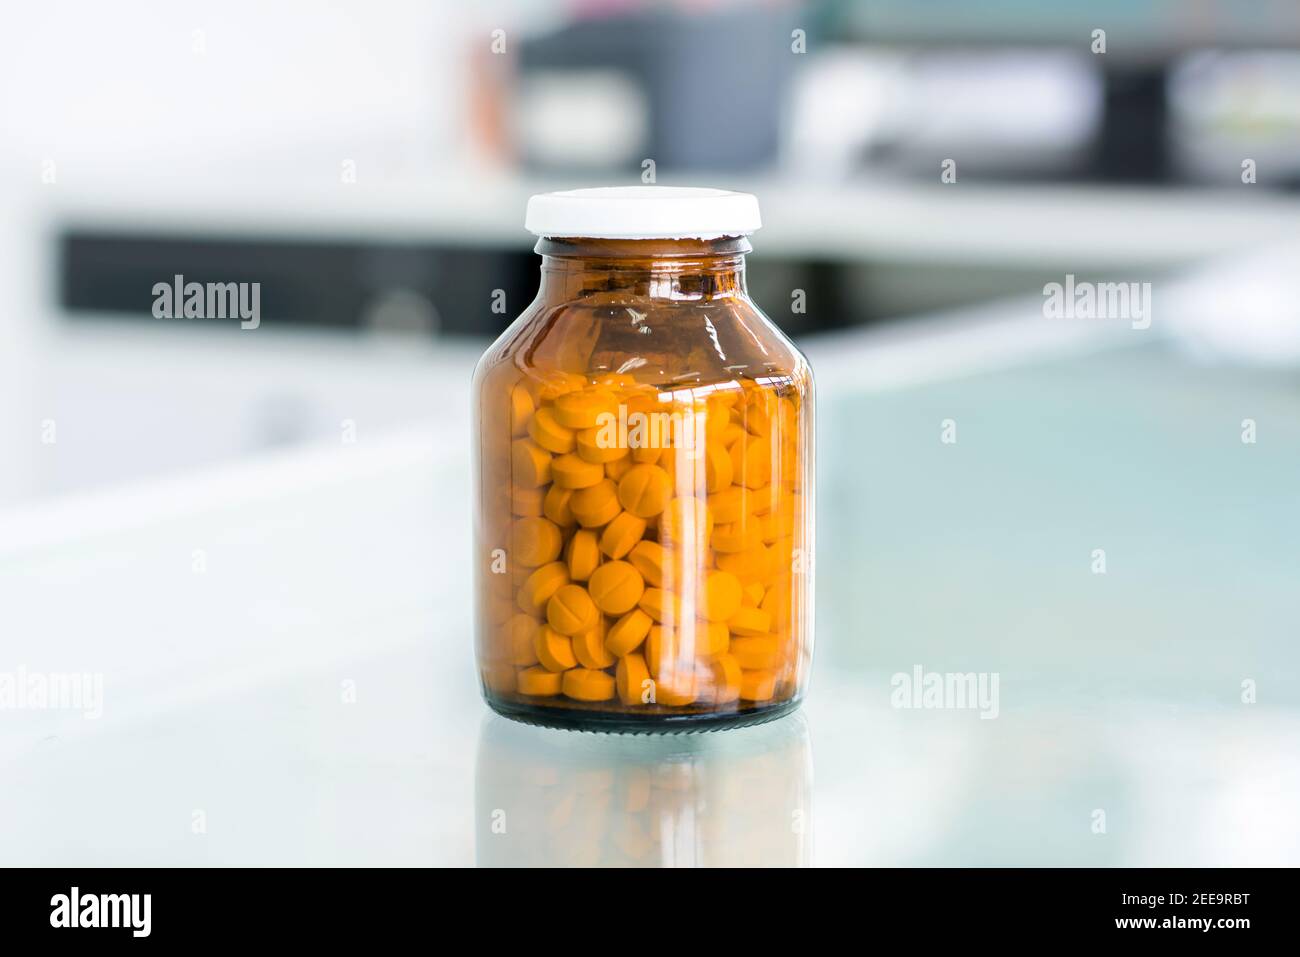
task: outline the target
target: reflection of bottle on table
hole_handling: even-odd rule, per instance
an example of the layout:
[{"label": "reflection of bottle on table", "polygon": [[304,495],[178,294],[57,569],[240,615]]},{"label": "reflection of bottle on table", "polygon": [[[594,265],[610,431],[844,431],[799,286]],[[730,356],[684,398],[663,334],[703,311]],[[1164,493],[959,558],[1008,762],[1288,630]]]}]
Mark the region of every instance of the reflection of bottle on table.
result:
[{"label": "reflection of bottle on table", "polygon": [[476,855],[479,866],[641,866],[646,867],[747,866],[807,866],[811,847],[811,759],[807,726],[801,714],[728,734],[660,736],[589,735],[543,730],[491,716],[484,723],[479,742],[476,789]]}]

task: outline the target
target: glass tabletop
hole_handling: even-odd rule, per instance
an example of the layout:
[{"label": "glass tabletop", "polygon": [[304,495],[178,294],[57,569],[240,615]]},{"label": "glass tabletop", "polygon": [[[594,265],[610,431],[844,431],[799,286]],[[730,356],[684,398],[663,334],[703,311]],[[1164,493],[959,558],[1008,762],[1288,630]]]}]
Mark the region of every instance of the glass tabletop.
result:
[{"label": "glass tabletop", "polygon": [[[0,673],[90,672],[103,678],[100,714],[32,707],[0,709],[0,861],[16,864],[603,864],[636,866],[856,864],[1300,864],[1300,679],[1295,640],[1300,578],[1300,395],[1293,374],[1196,365],[1167,340],[1064,352],[987,369],[884,385],[868,369],[876,338],[827,345],[818,401],[817,645],[811,693],[799,714],[758,728],[683,737],[610,736],[530,729],[487,714],[474,687],[466,555],[468,474],[465,407],[405,436],[233,467],[193,489],[183,483],[68,503],[8,523],[0,558],[0,597],[8,614]],[[94,534],[49,534],[70,508]],[[138,519],[117,520],[128,503],[146,509]]]}]

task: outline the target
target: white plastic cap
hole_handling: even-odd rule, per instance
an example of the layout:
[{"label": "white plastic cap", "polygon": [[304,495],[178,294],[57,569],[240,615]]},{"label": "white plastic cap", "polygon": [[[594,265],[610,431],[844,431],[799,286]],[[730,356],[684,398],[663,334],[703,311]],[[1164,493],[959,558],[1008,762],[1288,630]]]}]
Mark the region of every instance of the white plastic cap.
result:
[{"label": "white plastic cap", "polygon": [[708,188],[634,186],[584,189],[546,193],[532,196],[527,205],[525,228],[535,235],[547,237],[580,237],[614,239],[708,239],[749,234],[761,227],[757,198],[751,194]]}]

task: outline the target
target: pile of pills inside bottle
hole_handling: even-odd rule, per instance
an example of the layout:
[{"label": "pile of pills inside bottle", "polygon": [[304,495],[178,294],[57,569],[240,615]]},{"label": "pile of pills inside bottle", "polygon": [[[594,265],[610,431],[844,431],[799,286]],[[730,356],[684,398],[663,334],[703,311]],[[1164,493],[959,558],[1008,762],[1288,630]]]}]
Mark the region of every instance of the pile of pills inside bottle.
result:
[{"label": "pile of pills inside bottle", "polygon": [[639,383],[629,375],[552,374],[542,379],[518,381],[509,390],[510,438],[506,474],[484,476],[486,492],[497,497],[498,547],[504,559],[489,586],[487,617],[493,628],[485,679],[490,691],[542,704],[554,699],[601,709],[690,711],[751,708],[792,694],[801,664],[802,568],[807,559],[799,392],[779,377],[667,389]]}]

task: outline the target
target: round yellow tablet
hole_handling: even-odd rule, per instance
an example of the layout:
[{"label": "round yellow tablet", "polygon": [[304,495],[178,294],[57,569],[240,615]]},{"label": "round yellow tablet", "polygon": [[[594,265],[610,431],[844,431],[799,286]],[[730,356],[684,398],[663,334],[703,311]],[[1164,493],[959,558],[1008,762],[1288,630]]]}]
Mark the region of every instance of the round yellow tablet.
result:
[{"label": "round yellow tablet", "polygon": [[761,546],[763,542],[762,528],[758,519],[751,516],[731,524],[715,524],[709,543],[716,552],[737,553]]},{"label": "round yellow tablet", "polygon": [[528,517],[537,517],[543,514],[544,491],[542,487],[528,487],[512,486],[510,491],[511,511],[515,516]]},{"label": "round yellow tablet", "polygon": [[580,585],[570,583],[557,589],[547,602],[546,611],[547,621],[553,629],[563,635],[571,636],[596,626],[599,615],[597,607],[588,591]]},{"label": "round yellow tablet", "polygon": [[537,659],[546,670],[553,672],[562,672],[577,665],[577,660],[572,648],[572,639],[557,632],[549,624],[543,624],[538,627],[534,642]]},{"label": "round yellow tablet", "polygon": [[772,621],[779,627],[781,623],[789,621],[791,610],[791,594],[789,585],[784,583],[776,583],[769,588],[760,603],[759,607],[770,615]]},{"label": "round yellow tablet", "polygon": [[605,476],[618,483],[626,473],[633,465],[631,458],[626,456],[612,461],[604,463]]},{"label": "round yellow tablet", "polygon": [[573,489],[563,488],[553,483],[548,489],[543,500],[543,515],[562,529],[572,526],[577,523],[568,504],[573,493]]},{"label": "round yellow tablet", "polygon": [[659,543],[649,540],[643,540],[632,547],[626,559],[640,572],[646,583],[650,586],[658,588],[662,586],[665,551]]},{"label": "round yellow tablet", "polygon": [[501,627],[512,663],[517,666],[528,667],[538,662],[534,645],[539,621],[530,615],[521,613],[513,616]]},{"label": "round yellow tablet", "polygon": [[717,493],[709,495],[707,501],[716,524],[732,524],[748,517],[753,505],[753,493],[741,486],[733,485]]},{"label": "round yellow tablet", "polygon": [[739,440],[730,448],[730,455],[733,468],[733,481],[748,488],[755,489],[768,484],[771,476],[771,453],[770,442],[766,437],[751,436],[747,439]]},{"label": "round yellow tablet", "polygon": [[668,624],[675,624],[681,617],[680,601],[677,595],[658,588],[646,588],[637,606],[657,622]]},{"label": "round yellow tablet", "polygon": [[619,700],[625,705],[632,706],[648,704],[651,697],[653,688],[647,666],[641,654],[631,653],[619,659],[615,677]]},{"label": "round yellow tablet", "polygon": [[565,427],[558,422],[552,409],[548,408],[540,408],[530,420],[528,431],[530,437],[541,447],[553,453],[562,454],[574,451],[577,439],[573,430]]},{"label": "round yellow tablet", "polygon": [[643,577],[630,563],[623,561],[611,561],[600,566],[592,574],[589,584],[590,596],[599,610],[607,614],[617,616],[625,614],[637,606],[645,590]]},{"label": "round yellow tablet", "polygon": [[705,466],[705,477],[707,493],[713,494],[723,491],[731,485],[733,474],[733,466],[727,448],[718,441],[708,443],[704,452]]},{"label": "round yellow tablet", "polygon": [[615,678],[603,671],[584,668],[576,668],[563,673],[562,692],[568,697],[581,701],[596,702],[610,700],[615,696]]},{"label": "round yellow tablet", "polygon": [[651,676],[657,680],[663,675],[666,665],[669,670],[676,671],[677,641],[673,628],[655,624],[649,631],[644,648],[646,663]]},{"label": "round yellow tablet", "polygon": [[632,466],[623,476],[618,485],[618,496],[623,508],[635,515],[646,519],[654,517],[664,510],[671,492],[671,481],[667,473],[657,465],[641,464]]},{"label": "round yellow tablet", "polygon": [[736,614],[741,605],[743,590],[740,580],[730,572],[720,570],[709,573],[702,583],[697,595],[697,600],[702,616],[711,621],[726,621]]},{"label": "round yellow tablet", "polygon": [[596,531],[581,528],[573,534],[566,547],[565,556],[570,578],[574,581],[587,581],[601,562],[601,555]]},{"label": "round yellow tablet", "polygon": [[539,487],[551,481],[551,468],[552,456],[549,452],[528,438],[520,438],[511,443],[511,478],[517,487]]},{"label": "round yellow tablet", "polygon": [[679,497],[671,500],[661,515],[659,524],[661,541],[683,543],[694,541],[707,542],[712,531],[713,521],[712,515],[705,501],[692,497]]},{"label": "round yellow tablet", "polygon": [[740,686],[740,699],[757,702],[769,700],[774,694],[776,679],[774,672],[765,670],[743,670]]},{"label": "round yellow tablet", "polygon": [[732,654],[721,654],[710,661],[711,677],[714,703],[723,704],[735,701],[740,697],[741,685],[743,678],[741,667]]},{"label": "round yellow tablet", "polygon": [[578,521],[584,528],[596,528],[606,524],[619,514],[622,509],[619,503],[615,484],[611,479],[603,478],[595,485],[576,491],[570,500],[570,507]]},{"label": "round yellow tablet", "polygon": [[629,451],[627,447],[610,440],[610,430],[605,428],[592,428],[579,431],[576,435],[576,451],[583,459],[593,463],[606,463],[628,459]]},{"label": "round yellow tablet", "polygon": [[730,641],[730,635],[728,624],[723,622],[709,622],[701,621],[696,623],[694,635],[695,639],[695,653],[697,657],[713,657],[727,652]]},{"label": "round yellow tablet", "polygon": [[653,624],[653,619],[645,612],[637,607],[624,615],[608,629],[605,639],[605,646],[616,657],[626,656],[640,647]]},{"label": "round yellow tablet", "polygon": [[771,630],[772,620],[769,613],[758,608],[742,606],[726,623],[731,634],[738,636],[753,636],[766,634]]},{"label": "round yellow tablet", "polygon": [[512,526],[510,555],[516,565],[531,568],[540,566],[552,561],[559,555],[562,543],[562,537],[559,527],[544,517],[524,517],[516,520]]},{"label": "round yellow tablet", "polygon": [[593,486],[605,478],[603,466],[587,461],[574,453],[568,453],[557,457],[551,462],[552,478],[556,486],[571,489],[581,489]]},{"label": "round yellow tablet", "polygon": [[580,665],[592,669],[603,669],[615,664],[616,658],[606,647],[606,630],[602,616],[597,625],[574,636],[572,644],[575,655]]},{"label": "round yellow tablet", "polygon": [[636,544],[641,541],[646,528],[646,521],[624,510],[606,526],[600,538],[600,548],[603,553],[614,559],[620,559],[627,555]]},{"label": "round yellow tablet", "polygon": [[544,612],[547,603],[552,595],[562,586],[570,582],[567,566],[563,562],[554,561],[535,569],[525,580],[519,589],[516,598],[519,607],[528,615],[540,617]]},{"label": "round yellow tablet", "polygon": [[780,647],[776,639],[768,635],[746,637],[735,637],[730,644],[730,653],[733,654],[743,669],[749,670],[758,669],[769,669],[775,667],[780,658]]},{"label": "round yellow tablet", "polygon": [[554,404],[555,419],[562,425],[570,429],[589,429],[601,424],[601,415],[617,415],[618,401],[611,392],[603,389],[585,389],[567,393],[558,397]]},{"label": "round yellow tablet", "polygon": [[738,553],[720,553],[715,557],[718,569],[729,572],[746,584],[753,582],[766,583],[773,575],[773,556],[767,547],[760,545]]},{"label": "round yellow tablet", "polygon": [[562,687],[562,674],[558,672],[552,672],[540,667],[531,667],[517,674],[517,686],[520,693],[531,696],[554,696],[560,694]]}]

